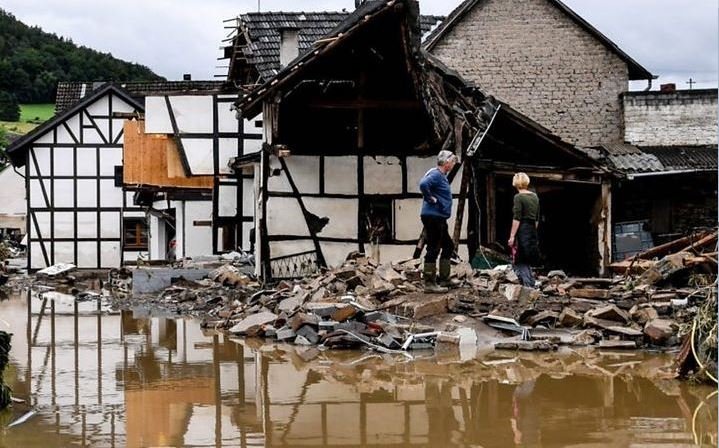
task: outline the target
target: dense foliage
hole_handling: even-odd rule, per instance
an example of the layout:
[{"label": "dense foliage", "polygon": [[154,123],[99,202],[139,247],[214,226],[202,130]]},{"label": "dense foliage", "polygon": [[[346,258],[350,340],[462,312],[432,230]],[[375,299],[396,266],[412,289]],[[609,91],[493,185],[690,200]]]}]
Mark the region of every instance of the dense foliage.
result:
[{"label": "dense foliage", "polygon": [[8,144],[7,134],[5,129],[0,126],[0,171],[7,165],[7,160],[5,150]]},{"label": "dense foliage", "polygon": [[20,107],[15,96],[8,91],[0,90],[0,121],[12,121],[10,122],[18,121],[20,117]]},{"label": "dense foliage", "polygon": [[[54,103],[56,86],[59,81],[135,81],[158,80],[163,79],[152,72],[148,67],[116,59],[111,54],[99,52],[86,47],[75,45],[71,40],[43,31],[37,27],[30,27],[17,20],[14,16],[0,9],[0,115],[3,111],[3,93],[15,96],[13,103]],[[0,120],[5,120],[1,115]]]}]

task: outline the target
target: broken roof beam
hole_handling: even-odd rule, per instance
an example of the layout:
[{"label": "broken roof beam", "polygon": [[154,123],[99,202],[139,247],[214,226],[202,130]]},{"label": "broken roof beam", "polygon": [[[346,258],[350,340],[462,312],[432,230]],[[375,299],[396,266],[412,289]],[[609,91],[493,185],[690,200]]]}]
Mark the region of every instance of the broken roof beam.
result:
[{"label": "broken roof beam", "polygon": [[310,108],[329,109],[410,109],[420,109],[421,105],[418,101],[404,100],[382,100],[360,99],[352,100],[334,100],[310,101],[305,104]]}]

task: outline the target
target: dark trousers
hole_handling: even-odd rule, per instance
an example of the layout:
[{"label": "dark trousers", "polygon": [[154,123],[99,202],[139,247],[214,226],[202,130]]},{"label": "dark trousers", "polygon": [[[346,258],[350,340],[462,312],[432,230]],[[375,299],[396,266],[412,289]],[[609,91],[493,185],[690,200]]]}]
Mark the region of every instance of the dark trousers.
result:
[{"label": "dark trousers", "polygon": [[426,247],[425,263],[435,263],[437,258],[441,251],[441,259],[446,260],[450,260],[454,251],[454,244],[448,232],[448,227],[446,219],[440,217],[430,216],[422,216],[421,219],[424,226],[424,230]]}]

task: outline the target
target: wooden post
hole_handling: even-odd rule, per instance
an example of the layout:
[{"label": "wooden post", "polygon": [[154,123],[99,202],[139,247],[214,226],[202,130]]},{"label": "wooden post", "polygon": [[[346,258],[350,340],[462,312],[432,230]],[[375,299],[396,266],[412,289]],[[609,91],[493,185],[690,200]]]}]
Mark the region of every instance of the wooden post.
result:
[{"label": "wooden post", "polygon": [[611,200],[611,185],[610,181],[604,180],[601,185],[599,218],[597,223],[599,258],[599,264],[598,269],[601,276],[605,275],[607,266],[612,262],[611,242],[612,238]]},{"label": "wooden post", "polygon": [[486,177],[486,211],[485,220],[487,227],[487,240],[485,244],[489,244],[496,241],[496,190],[495,173],[488,173]]},{"label": "wooden post", "polygon": [[459,243],[461,236],[461,232],[468,189],[469,181],[469,168],[465,163],[463,170],[459,196],[454,227],[453,240],[455,251],[458,251]]}]

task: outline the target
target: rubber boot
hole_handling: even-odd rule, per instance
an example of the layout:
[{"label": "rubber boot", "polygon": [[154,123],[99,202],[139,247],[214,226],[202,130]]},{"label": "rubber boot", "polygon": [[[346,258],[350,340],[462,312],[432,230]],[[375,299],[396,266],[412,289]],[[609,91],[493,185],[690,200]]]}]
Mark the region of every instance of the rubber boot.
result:
[{"label": "rubber boot", "polygon": [[423,275],[424,279],[424,292],[432,294],[440,294],[448,292],[448,288],[440,287],[436,282],[436,265],[433,263],[425,263]]},{"label": "rubber boot", "polygon": [[455,288],[459,287],[461,283],[459,280],[450,278],[451,272],[451,265],[450,260],[440,259],[439,264],[439,285],[443,287],[451,288]]}]

